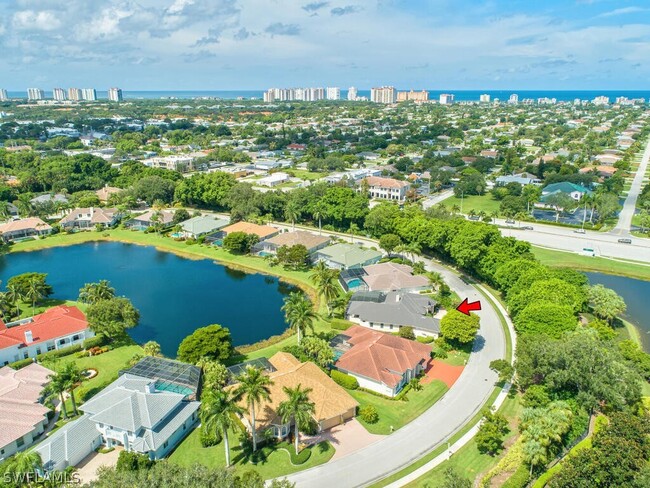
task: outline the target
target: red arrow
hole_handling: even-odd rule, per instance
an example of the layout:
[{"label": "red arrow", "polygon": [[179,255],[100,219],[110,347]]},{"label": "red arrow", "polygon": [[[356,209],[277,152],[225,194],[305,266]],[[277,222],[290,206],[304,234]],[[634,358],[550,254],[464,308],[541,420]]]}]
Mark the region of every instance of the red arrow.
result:
[{"label": "red arrow", "polygon": [[466,297],[463,301],[456,309],[457,310],[462,313],[469,316],[471,311],[480,310],[481,310],[481,305],[480,301],[477,301],[469,303],[467,298]]}]

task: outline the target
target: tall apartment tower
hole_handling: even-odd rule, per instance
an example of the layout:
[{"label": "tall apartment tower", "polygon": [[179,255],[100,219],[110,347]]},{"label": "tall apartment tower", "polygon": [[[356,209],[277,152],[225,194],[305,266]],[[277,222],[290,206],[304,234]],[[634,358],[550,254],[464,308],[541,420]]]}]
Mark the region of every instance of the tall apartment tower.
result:
[{"label": "tall apartment tower", "polygon": [[68,88],[68,99],[72,101],[79,101],[83,99],[82,90],[78,88]]},{"label": "tall apartment tower", "polygon": [[46,97],[44,97],[44,92],[42,89],[36,88],[28,88],[27,92],[28,98],[28,100],[42,100]]},{"label": "tall apartment tower", "polygon": [[8,96],[7,91],[6,89],[0,89],[0,101],[6,101],[8,100]]},{"label": "tall apartment tower", "polygon": [[518,104],[519,102],[519,98],[518,94],[511,94],[509,98],[508,103],[513,104]]},{"label": "tall apartment tower", "polygon": [[341,96],[340,92],[340,88],[336,87],[327,87],[326,92],[327,101],[328,100],[340,100]]},{"label": "tall apartment tower", "polygon": [[67,99],[65,90],[62,88],[54,88],[53,91],[53,99],[56,101],[63,101]]},{"label": "tall apartment tower", "polygon": [[489,94],[481,94],[479,99],[480,103],[489,103],[491,98]]},{"label": "tall apartment tower", "polygon": [[358,92],[356,87],[353,86],[348,89],[347,99],[350,101],[356,101],[358,97]]},{"label": "tall apartment tower", "polygon": [[119,102],[123,100],[123,96],[121,88],[117,88],[113,87],[114,88],[109,88],[108,93],[108,99],[111,101],[115,102]]},{"label": "tall apartment tower", "polygon": [[93,88],[85,88],[83,89],[82,90],[82,96],[83,100],[90,101],[96,101],[97,99],[96,90]]},{"label": "tall apartment tower", "polygon": [[450,105],[454,103],[454,95],[452,94],[441,94],[439,97],[439,103],[442,105]]},{"label": "tall apartment tower", "polygon": [[377,88],[371,88],[371,101],[376,103],[391,104],[396,102],[397,96],[395,88],[391,86],[385,86]]}]

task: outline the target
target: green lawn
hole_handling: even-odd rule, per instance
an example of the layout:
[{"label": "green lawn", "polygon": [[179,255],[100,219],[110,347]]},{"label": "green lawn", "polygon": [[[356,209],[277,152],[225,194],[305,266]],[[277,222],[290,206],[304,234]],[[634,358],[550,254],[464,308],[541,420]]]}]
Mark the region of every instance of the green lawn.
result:
[{"label": "green lawn", "polygon": [[[473,195],[465,196],[462,200],[462,212],[467,215],[472,209],[476,212],[484,211],[489,215],[494,211],[499,211],[500,203],[499,201],[493,199],[491,195],[485,194],[486,195],[477,196]],[[448,208],[450,208],[455,205],[461,206],[461,199],[454,196],[446,199],[441,203]]]},{"label": "green lawn", "polygon": [[[443,486],[445,470],[450,467],[469,480],[473,481],[480,475],[485,474],[488,470],[492,469],[505,453],[505,451],[496,456],[491,456],[487,454],[482,454],[479,451],[473,438],[471,441],[454,453],[450,459],[444,462],[423,476],[413,482],[405,485],[410,488],[420,487],[435,488]],[[510,421],[517,418],[521,411],[521,407],[518,395],[508,395],[499,411]],[[506,442],[516,435],[516,431],[511,424],[511,430],[505,437]]]},{"label": "green lawn", "polygon": [[390,400],[361,390],[347,390],[359,403],[361,408],[367,405],[374,405],[379,415],[379,421],[374,424],[369,424],[363,421],[360,416],[356,417],[359,421],[370,433],[386,435],[391,434],[391,425],[395,431],[410,422],[420,415],[444,395],[448,388],[442,381],[434,380],[419,391],[411,391],[407,393],[408,401],[398,400]]},{"label": "green lawn", "polygon": [[535,255],[542,263],[550,266],[567,267],[585,271],[591,271],[624,276],[644,280],[650,280],[650,266],[639,264],[629,261],[621,261],[597,257],[590,257],[568,252],[558,251],[541,248],[533,246],[533,251]]},{"label": "green lawn", "polygon": [[[240,474],[246,471],[253,469],[259,473],[264,479],[268,479],[286,475],[322,464],[330,460],[336,450],[327,442],[312,447],[312,453],[308,461],[301,465],[297,466],[292,465],[287,451],[273,447],[263,447],[258,452],[256,464],[251,463],[249,459],[245,456],[238,437],[230,431],[229,439],[233,469]],[[223,441],[214,447],[202,448],[200,441],[200,429],[197,428],[185,438],[169,457],[170,462],[186,466],[199,463],[209,467],[225,467],[225,451]]]},{"label": "green lawn", "polygon": [[327,176],[327,173],[312,172],[307,170],[299,169],[292,169],[287,172],[292,174],[296,177],[305,180],[314,181]]}]

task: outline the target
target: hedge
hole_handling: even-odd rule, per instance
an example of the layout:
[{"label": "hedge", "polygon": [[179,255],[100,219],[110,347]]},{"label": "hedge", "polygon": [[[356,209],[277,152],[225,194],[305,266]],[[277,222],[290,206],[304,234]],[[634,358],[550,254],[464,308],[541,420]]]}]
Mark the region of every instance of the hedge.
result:
[{"label": "hedge", "polygon": [[70,355],[82,351],[82,346],[80,343],[79,345],[71,346],[65,348],[44,353],[37,355],[36,359],[40,362],[46,360],[53,359]]},{"label": "hedge", "polygon": [[331,378],[338,384],[343,387],[352,390],[358,389],[359,385],[357,379],[345,373],[343,373],[337,370],[332,370],[330,374]]},{"label": "hedge", "polygon": [[529,472],[528,468],[524,465],[520,465],[516,471],[510,476],[502,486],[502,488],[523,488],[527,486],[529,479]]},{"label": "hedge", "polygon": [[94,337],[89,338],[83,341],[82,345],[83,349],[90,349],[94,347],[99,347],[103,346],[106,342],[106,338],[103,334],[99,334]]},{"label": "hedge", "polygon": [[31,358],[27,358],[27,359],[20,360],[9,364],[8,366],[16,370],[21,369],[33,363],[35,361]]},{"label": "hedge", "polygon": [[332,329],[339,330],[346,330],[355,324],[351,322],[341,319],[331,319],[330,324]]}]

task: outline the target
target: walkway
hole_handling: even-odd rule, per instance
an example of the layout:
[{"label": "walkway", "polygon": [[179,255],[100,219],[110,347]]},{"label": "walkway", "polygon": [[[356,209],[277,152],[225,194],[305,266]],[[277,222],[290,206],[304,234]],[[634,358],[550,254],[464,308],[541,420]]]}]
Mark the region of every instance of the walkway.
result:
[{"label": "walkway", "polygon": [[634,178],[626,199],[623,205],[623,208],[620,213],[618,222],[616,226],[611,232],[612,234],[629,237],[633,218],[635,214],[637,200],[643,188],[643,182],[648,166],[650,159],[650,140],[649,140]]}]

